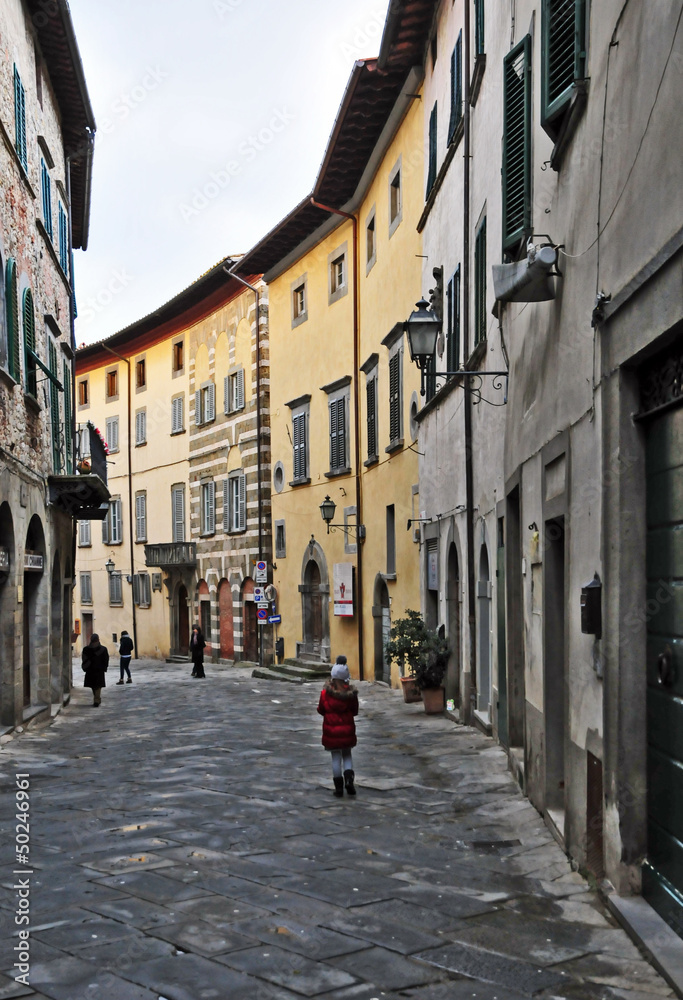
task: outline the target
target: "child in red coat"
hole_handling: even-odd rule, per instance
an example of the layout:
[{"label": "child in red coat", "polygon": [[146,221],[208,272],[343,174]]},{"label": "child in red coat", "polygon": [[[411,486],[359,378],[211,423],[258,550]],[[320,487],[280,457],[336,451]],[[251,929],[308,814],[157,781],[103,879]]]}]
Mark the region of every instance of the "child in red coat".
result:
[{"label": "child in red coat", "polygon": [[350,676],[346,656],[338,656],[330,677],[321,693],[317,710],[323,717],[322,743],[325,749],[331,751],[333,776],[336,797],[342,797],[345,786],[348,795],[355,795],[354,774],[351,750],[357,744],[354,717],[358,714],[359,705],[356,689],[350,686]]}]

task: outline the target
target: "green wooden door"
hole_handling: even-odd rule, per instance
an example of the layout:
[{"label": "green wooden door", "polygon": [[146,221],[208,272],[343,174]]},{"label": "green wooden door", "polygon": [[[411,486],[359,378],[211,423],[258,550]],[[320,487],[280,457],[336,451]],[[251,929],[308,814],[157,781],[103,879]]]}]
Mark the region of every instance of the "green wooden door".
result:
[{"label": "green wooden door", "polygon": [[652,420],[647,429],[647,624],[648,855],[643,871],[643,895],[679,934],[683,937],[683,407],[677,407]]}]

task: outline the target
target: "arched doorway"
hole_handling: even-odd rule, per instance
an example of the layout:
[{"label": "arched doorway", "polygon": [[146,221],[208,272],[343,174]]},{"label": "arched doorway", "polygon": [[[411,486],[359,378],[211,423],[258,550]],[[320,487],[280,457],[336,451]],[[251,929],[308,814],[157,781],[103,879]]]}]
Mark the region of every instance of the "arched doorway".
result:
[{"label": "arched doorway", "polygon": [[23,635],[22,658],[23,696],[24,707],[37,703],[49,704],[49,680],[46,668],[49,661],[48,634],[46,626],[48,618],[47,577],[45,573],[45,538],[42,524],[38,515],[34,515],[29,523],[24,554],[23,592]]},{"label": "arched doorway", "polygon": [[50,693],[51,703],[61,704],[62,645],[62,585],[59,555],[55,555],[53,566],[51,591],[50,624]]},{"label": "arched doorway", "polygon": [[461,627],[460,583],[459,566],[456,544],[451,543],[448,553],[447,566],[446,597],[447,627],[448,639],[451,652],[446,678],[446,697],[453,700],[456,705],[460,705]]},{"label": "arched doorway", "polygon": [[232,590],[228,580],[224,579],[219,583],[218,594],[220,649],[220,658],[225,659],[234,659],[234,639]]},{"label": "arched doorway", "polygon": [[189,651],[190,626],[189,621],[189,611],[188,592],[185,585],[182,582],[178,587],[176,593],[176,604],[177,630],[174,645],[180,655],[188,655]]},{"label": "arched doorway", "polygon": [[12,725],[21,717],[16,715],[21,706],[15,706],[15,689],[14,680],[16,648],[15,643],[16,573],[16,559],[13,520],[9,504],[5,501],[0,507],[0,710],[0,717],[3,725]]},{"label": "arched doorway", "polygon": [[374,676],[376,680],[391,684],[391,669],[385,652],[386,644],[389,640],[391,625],[389,595],[386,583],[382,575],[378,574],[375,579],[373,600],[374,640]]},{"label": "arched doorway", "polygon": [[486,545],[482,544],[480,551],[479,574],[477,585],[478,613],[478,640],[479,648],[478,667],[478,683],[477,708],[482,713],[488,713],[491,702],[491,590],[489,560]]},{"label": "arched doorway", "polygon": [[62,618],[62,681],[61,694],[62,698],[71,691],[72,629],[72,575],[71,562],[67,561],[64,574],[63,585]]},{"label": "arched doorway", "polygon": [[198,587],[198,615],[199,623],[207,648],[205,651],[206,656],[210,650],[212,639],[211,604],[209,588],[206,580],[200,580]]},{"label": "arched doorway", "polygon": [[324,662],[328,662],[330,657],[329,614],[329,580],[325,556],[319,544],[312,539],[307,547],[302,565],[302,582],[299,587],[302,600],[302,641],[297,644],[298,654],[305,658]]},{"label": "arched doorway", "polygon": [[257,608],[253,599],[254,587],[254,580],[246,577],[242,585],[241,593],[242,615],[242,659],[254,662],[258,661],[258,639]]}]

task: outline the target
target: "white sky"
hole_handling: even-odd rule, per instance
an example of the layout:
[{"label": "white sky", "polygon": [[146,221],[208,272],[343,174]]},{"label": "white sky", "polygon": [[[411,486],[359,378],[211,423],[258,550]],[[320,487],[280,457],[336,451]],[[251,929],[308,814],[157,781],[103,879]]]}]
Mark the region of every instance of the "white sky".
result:
[{"label": "white sky", "polygon": [[89,249],[75,254],[75,282],[79,317],[76,322],[77,343],[90,343],[113,334],[177,294],[222,257],[247,251],[311,190],[355,58],[377,55],[389,0],[126,0],[69,0],[98,130],[95,149]]}]

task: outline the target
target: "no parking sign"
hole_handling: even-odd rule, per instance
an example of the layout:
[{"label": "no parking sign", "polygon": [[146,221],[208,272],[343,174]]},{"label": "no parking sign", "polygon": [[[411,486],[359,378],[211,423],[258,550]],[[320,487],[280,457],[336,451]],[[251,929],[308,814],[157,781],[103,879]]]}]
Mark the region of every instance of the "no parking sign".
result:
[{"label": "no parking sign", "polygon": [[268,611],[267,607],[257,607],[257,620],[260,625],[266,625],[268,616]]},{"label": "no parking sign", "polygon": [[267,583],[267,562],[260,560],[255,563],[255,582],[258,584],[263,584]]}]

